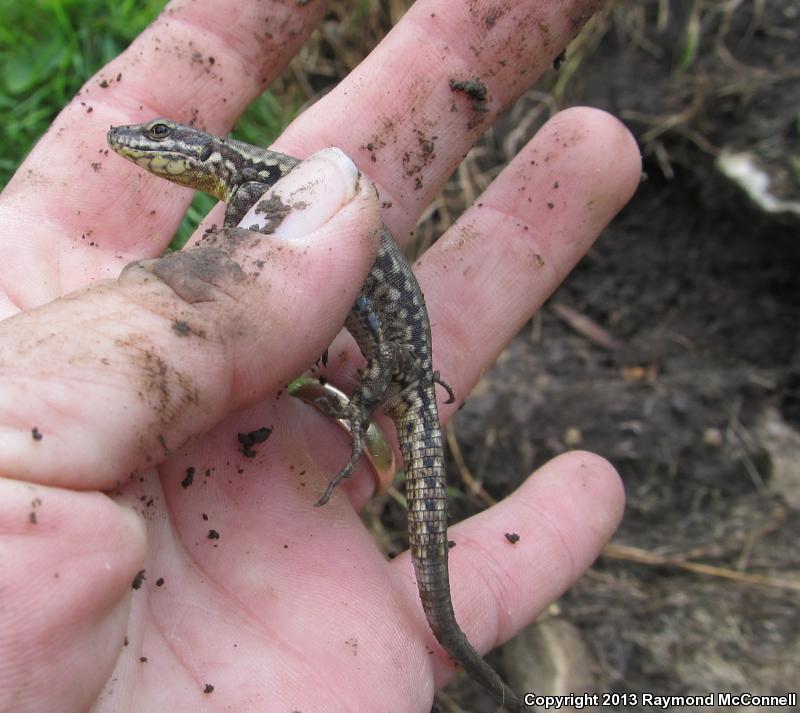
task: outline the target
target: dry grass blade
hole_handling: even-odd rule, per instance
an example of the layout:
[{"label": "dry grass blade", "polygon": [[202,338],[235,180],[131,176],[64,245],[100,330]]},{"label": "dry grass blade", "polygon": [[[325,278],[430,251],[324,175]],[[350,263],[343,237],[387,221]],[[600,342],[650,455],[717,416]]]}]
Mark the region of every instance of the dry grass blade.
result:
[{"label": "dry grass blade", "polygon": [[452,423],[448,423],[445,429],[446,438],[450,452],[458,468],[462,479],[467,487],[470,494],[476,496],[488,507],[493,506],[497,502],[483,487],[480,481],[475,478],[467,465],[458,443]]},{"label": "dry grass blade", "polygon": [[662,555],[635,547],[613,544],[609,544],[602,550],[602,556],[611,559],[629,561],[656,567],[670,567],[694,573],[726,579],[750,585],[787,589],[800,592],[800,579],[780,577],[747,573],[731,569],[687,560],[681,555]]},{"label": "dry grass blade", "polygon": [[556,302],[550,305],[551,310],[571,328],[580,335],[585,337],[594,344],[608,350],[619,350],[623,345],[613,337],[609,332],[585,315],[565,304]]}]

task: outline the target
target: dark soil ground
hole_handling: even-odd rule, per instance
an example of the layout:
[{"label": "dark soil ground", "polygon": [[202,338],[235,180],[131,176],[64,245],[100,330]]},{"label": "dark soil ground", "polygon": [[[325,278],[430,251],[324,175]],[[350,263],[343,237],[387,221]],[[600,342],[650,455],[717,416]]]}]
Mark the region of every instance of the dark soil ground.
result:
[{"label": "dark soil ground", "polygon": [[[760,218],[704,209],[690,183],[650,181],[544,309],[536,328],[517,337],[454,422],[454,429],[469,468],[497,498],[538,465],[569,447],[587,448],[608,457],[621,472],[627,492],[626,515],[613,543],[608,552],[562,601],[554,615],[574,624],[589,654],[591,677],[587,690],[682,695],[724,691],[778,694],[797,689],[800,655],[797,520],[798,483],[773,487],[771,456],[761,434],[775,420],[796,426],[799,243],[795,231],[772,228]],[[608,329],[622,346],[609,351],[571,328],[553,307],[568,305]],[[726,577],[743,573],[767,575],[765,587]],[[680,569],[685,560],[722,569],[706,574]],[[794,591],[771,579],[794,578]],[[585,673],[566,666],[568,679]],[[473,509],[456,505],[456,517]],[[541,652],[556,658],[556,653],[546,644]]]},{"label": "dark soil ground", "polygon": [[[627,511],[616,537],[590,572],[528,631],[491,659],[520,689],[548,693],[611,692],[620,694],[693,695],[723,692],[780,695],[800,689],[800,556],[798,552],[800,493],[800,218],[764,213],[715,169],[715,160],[725,149],[763,151],[783,180],[783,196],[798,199],[800,75],[800,11],[792,1],[732,3],[631,2],[614,5],[577,42],[562,69],[521,102],[470,158],[488,175],[546,119],[553,91],[561,105],[578,102],[603,107],[626,119],[642,144],[647,177],[636,196],[533,322],[518,335],[457,416],[451,428],[465,462],[450,461],[451,482],[466,494],[452,501],[453,520],[462,519],[509,492],[536,467],[562,451],[579,446],[604,455],[620,470],[627,492]],[[461,679],[443,692],[439,705],[444,712],[496,710],[477,686]],[[375,505],[398,548],[403,547],[403,512],[389,498]],[[447,188],[423,235],[458,212],[462,184]],[[640,700],[617,698],[603,710],[653,710]],[[479,482],[477,495],[462,479],[466,471]],[[752,705],[748,710],[787,710]]]}]

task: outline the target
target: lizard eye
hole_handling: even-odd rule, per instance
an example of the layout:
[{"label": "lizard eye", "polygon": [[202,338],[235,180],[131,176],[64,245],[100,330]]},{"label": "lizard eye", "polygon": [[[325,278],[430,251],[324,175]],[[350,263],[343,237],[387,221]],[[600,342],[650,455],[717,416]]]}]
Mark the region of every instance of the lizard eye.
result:
[{"label": "lizard eye", "polygon": [[149,127],[148,132],[153,139],[160,140],[166,138],[170,132],[170,128],[167,124],[159,122],[154,124]]}]

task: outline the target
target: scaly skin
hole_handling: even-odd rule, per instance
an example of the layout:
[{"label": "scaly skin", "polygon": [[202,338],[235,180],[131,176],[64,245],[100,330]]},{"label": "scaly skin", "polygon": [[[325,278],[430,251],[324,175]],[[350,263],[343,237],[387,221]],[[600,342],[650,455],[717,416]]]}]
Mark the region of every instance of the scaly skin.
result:
[{"label": "scaly skin", "polygon": [[[348,420],[354,438],[350,460],[330,482],[318,504],[326,504],[338,482],[350,475],[363,451],[363,434],[376,408],[382,403],[394,420],[405,467],[410,548],[423,608],[434,635],[451,657],[513,713],[524,711],[521,701],[473,648],[456,621],[451,601],[448,566],[446,483],[442,440],[434,388],[435,382],[444,385],[453,401],[452,392],[433,370],[430,328],[423,295],[409,264],[387,228],[382,227],[377,257],[345,324],[368,362],[346,410],[331,415]],[[239,141],[215,137],[165,119],[156,119],[144,124],[110,128],[107,142],[117,153],[151,172],[176,183],[210,193],[227,204],[225,227],[235,226],[268,188],[300,163],[298,159]]]}]

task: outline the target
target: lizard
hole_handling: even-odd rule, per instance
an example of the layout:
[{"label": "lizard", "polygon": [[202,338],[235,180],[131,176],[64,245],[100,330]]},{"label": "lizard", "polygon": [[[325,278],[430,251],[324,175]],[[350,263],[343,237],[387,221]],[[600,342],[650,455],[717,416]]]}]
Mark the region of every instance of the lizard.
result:
[{"label": "lizard", "polygon": [[[351,474],[363,452],[363,435],[375,410],[381,405],[394,421],[405,470],[410,550],[424,613],[433,633],[450,657],[512,713],[524,711],[520,699],[475,650],[456,621],[451,598],[448,563],[447,508],[443,445],[435,392],[437,382],[448,392],[448,404],[455,400],[452,390],[433,368],[430,324],[422,292],[407,259],[387,228],[382,224],[377,255],[345,323],[367,362],[349,403],[331,416],[348,420],[353,440],[350,459],[329,483],[317,505],[325,505],[338,483]],[[110,147],[120,155],[161,178],[205,192],[226,203],[224,228],[234,227],[271,186],[302,161],[291,156],[229,138],[218,137],[160,117],[141,124],[111,127],[106,137]]]}]

